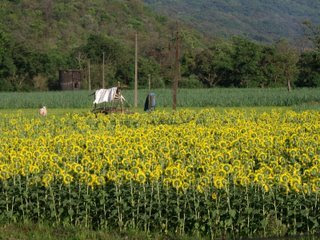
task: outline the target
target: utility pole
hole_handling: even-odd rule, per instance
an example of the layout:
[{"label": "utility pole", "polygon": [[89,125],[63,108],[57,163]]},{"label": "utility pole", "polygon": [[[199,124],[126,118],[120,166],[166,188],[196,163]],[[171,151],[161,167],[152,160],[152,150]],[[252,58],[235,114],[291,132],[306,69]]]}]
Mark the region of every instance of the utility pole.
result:
[{"label": "utility pole", "polygon": [[91,72],[90,59],[88,61],[88,88],[90,92],[91,90]]},{"label": "utility pole", "polygon": [[103,52],[103,56],[102,71],[102,87],[104,90],[105,86],[105,52]]},{"label": "utility pole", "polygon": [[134,91],[134,107],[137,107],[138,105],[138,37],[136,32],[135,37],[135,74]]},{"label": "utility pole", "polygon": [[179,25],[177,22],[177,30],[175,40],[175,56],[174,73],[173,92],[173,110],[176,110],[177,100],[177,96],[178,84],[180,77],[180,47],[181,49],[180,42],[180,36],[179,29]]}]

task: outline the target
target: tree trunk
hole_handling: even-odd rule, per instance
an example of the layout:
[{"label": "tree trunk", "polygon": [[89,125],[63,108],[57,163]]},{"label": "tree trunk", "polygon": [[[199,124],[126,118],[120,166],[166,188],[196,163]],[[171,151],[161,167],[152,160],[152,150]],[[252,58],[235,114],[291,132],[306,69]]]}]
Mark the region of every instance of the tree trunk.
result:
[{"label": "tree trunk", "polygon": [[291,90],[291,81],[289,80],[287,80],[287,87],[289,92],[291,92],[292,88]]}]

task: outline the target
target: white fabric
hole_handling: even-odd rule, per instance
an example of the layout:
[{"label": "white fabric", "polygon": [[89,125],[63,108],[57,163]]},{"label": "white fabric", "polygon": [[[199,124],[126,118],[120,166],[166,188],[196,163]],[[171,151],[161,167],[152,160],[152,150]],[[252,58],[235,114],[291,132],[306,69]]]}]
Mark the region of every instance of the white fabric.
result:
[{"label": "white fabric", "polygon": [[95,92],[95,99],[93,103],[95,104],[99,104],[105,102],[110,102],[114,100],[116,94],[117,88],[118,87],[112,87],[114,88],[104,89],[100,89]]}]

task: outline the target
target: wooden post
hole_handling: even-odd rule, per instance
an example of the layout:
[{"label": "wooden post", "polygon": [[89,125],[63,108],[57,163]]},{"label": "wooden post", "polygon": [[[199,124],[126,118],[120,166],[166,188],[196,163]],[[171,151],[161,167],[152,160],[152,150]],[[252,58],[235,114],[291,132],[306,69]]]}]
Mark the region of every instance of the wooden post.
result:
[{"label": "wooden post", "polygon": [[102,71],[102,87],[104,90],[105,86],[105,52],[103,52],[103,56]]},{"label": "wooden post", "polygon": [[134,91],[134,107],[136,108],[138,105],[138,41],[137,32],[135,35],[135,74]]},{"label": "wooden post", "polygon": [[90,59],[88,61],[88,88],[90,92],[91,90],[91,72]]},{"label": "wooden post", "polygon": [[119,81],[118,82],[118,92],[120,99],[120,103],[121,113],[124,113],[123,102],[121,89],[121,85]]},{"label": "wooden post", "polygon": [[180,76],[180,39],[179,26],[177,23],[177,29],[175,41],[175,65],[174,69],[175,73],[174,75],[173,90],[173,110],[176,110],[177,100],[178,80],[179,82]]}]

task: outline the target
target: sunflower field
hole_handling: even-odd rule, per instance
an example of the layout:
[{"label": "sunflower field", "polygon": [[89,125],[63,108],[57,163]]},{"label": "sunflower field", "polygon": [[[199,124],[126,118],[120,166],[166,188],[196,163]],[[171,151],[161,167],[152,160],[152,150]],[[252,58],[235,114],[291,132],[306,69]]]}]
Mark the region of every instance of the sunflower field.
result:
[{"label": "sunflower field", "polygon": [[203,236],[237,238],[244,237],[298,235],[304,233],[312,234],[320,232],[320,111],[295,112],[288,110],[273,110],[267,113],[258,113],[253,110],[227,110],[222,113],[209,108],[198,111],[183,110],[172,113],[166,112],[154,112],[149,114],[116,115],[68,114],[59,117],[55,116],[26,118],[21,112],[14,115],[0,114],[0,222],[48,222],[55,225],[67,225],[119,231],[136,230],[140,231],[185,234]]}]

